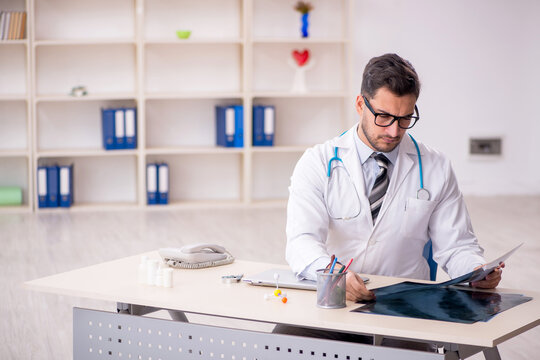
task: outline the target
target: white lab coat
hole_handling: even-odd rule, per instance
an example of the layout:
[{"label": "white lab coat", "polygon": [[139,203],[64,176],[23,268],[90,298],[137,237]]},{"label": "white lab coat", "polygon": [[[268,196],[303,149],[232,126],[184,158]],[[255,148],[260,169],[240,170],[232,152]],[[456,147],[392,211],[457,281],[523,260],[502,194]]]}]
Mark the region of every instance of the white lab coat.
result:
[{"label": "white lab coat", "polygon": [[[373,224],[369,202],[366,194],[362,169],[354,140],[358,124],[343,135],[307,150],[296,165],[291,181],[287,217],[287,237],[286,258],[293,271],[298,274],[319,257],[335,254],[342,263],[348,262],[350,258],[355,258],[350,269],[359,273],[423,279],[429,279],[429,268],[421,253],[425,244],[431,237],[433,244],[434,260],[453,278],[471,271],[477,266],[484,263],[483,250],[479,245],[473,231],[465,204],[449,161],[440,153],[418,142],[422,158],[424,186],[432,195],[429,201],[416,199],[416,193],[420,186],[419,163],[414,144],[408,135],[404,136],[400,145],[397,159],[383,204],[375,224]],[[359,195],[360,212],[357,217],[346,220],[335,220],[329,216],[325,196],[328,162],[334,155],[334,147],[339,148],[338,153],[343,162],[334,161],[332,166],[344,166],[350,175],[350,179],[334,179],[328,192],[337,191],[343,181],[349,181],[340,188],[351,188],[351,180]],[[353,206],[355,194],[341,194],[343,201],[332,201],[332,207],[339,203],[346,207]],[[344,213],[343,209],[337,209],[331,214],[340,213]]]}]

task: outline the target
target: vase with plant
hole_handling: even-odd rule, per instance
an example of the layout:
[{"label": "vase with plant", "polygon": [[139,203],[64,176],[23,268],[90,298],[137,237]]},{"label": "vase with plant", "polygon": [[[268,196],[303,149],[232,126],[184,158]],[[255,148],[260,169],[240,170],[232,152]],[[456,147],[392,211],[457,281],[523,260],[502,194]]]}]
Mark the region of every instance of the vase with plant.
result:
[{"label": "vase with plant", "polygon": [[309,13],[313,8],[313,6],[308,2],[302,1],[298,1],[295,6],[294,9],[297,11],[301,13],[301,33],[303,38],[307,38],[309,35],[308,31],[309,23]]}]

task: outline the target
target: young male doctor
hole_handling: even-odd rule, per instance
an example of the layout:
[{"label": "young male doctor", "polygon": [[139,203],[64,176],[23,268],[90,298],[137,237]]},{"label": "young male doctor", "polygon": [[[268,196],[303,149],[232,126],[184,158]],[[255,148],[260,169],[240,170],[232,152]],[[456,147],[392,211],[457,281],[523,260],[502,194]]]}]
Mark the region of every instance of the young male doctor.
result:
[{"label": "young male doctor", "polygon": [[[411,63],[395,54],[386,54],[370,60],[364,71],[360,94],[356,99],[356,108],[360,122],[343,134],[307,150],[296,165],[291,181],[287,215],[287,235],[286,258],[292,269],[300,277],[316,279],[316,270],[327,267],[334,254],[342,265],[353,259],[346,278],[348,300],[369,300],[374,296],[365,286],[358,273],[422,279],[429,279],[429,267],[422,254],[425,243],[432,239],[434,260],[453,278],[472,271],[484,263],[483,252],[473,231],[468,213],[449,160],[441,153],[413,139],[408,132],[420,119],[416,104],[420,91],[420,83],[416,72]],[[501,279],[502,269],[498,268],[484,279],[471,284],[475,287],[495,288]]]}]

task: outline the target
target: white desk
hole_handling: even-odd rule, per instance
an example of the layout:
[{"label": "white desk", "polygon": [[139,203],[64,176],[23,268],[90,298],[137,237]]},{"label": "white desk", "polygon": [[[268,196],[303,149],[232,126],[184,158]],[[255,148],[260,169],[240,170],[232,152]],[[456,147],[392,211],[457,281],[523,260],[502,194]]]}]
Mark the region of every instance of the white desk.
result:
[{"label": "white desk", "polygon": [[[487,358],[498,359],[497,345],[540,324],[540,293],[501,289],[496,291],[522,293],[535,299],[529,302],[501,313],[488,322],[480,322],[473,324],[463,324],[349,312],[360,305],[348,301],[346,308],[329,310],[316,307],[316,295],[314,291],[287,290],[288,304],[264,300],[264,295],[272,292],[272,288],[254,286],[242,283],[232,284],[222,284],[221,275],[240,274],[252,274],[276,267],[284,266],[236,260],[233,264],[211,268],[195,270],[174,270],[173,288],[163,288],[137,284],[137,273],[140,256],[133,256],[35,280],[25,283],[26,287],[33,290],[57,294],[174,310],[255,321],[286,324],[348,332],[418,340],[446,344],[449,351],[445,355],[437,354],[442,359],[464,358],[483,350]],[[392,284],[404,280],[370,275],[369,287],[374,288]],[[341,358],[339,354],[322,353],[305,358]],[[164,321],[168,327],[173,323],[182,326],[193,325],[143,317],[138,317],[147,321]],[[438,357],[421,357],[418,352],[408,351],[411,359],[432,358]],[[376,349],[377,359],[383,357],[380,346],[370,346]],[[215,357],[202,352],[196,355],[198,359]],[[151,258],[159,259],[157,252],[146,253]],[[265,334],[282,340],[285,335]],[[232,355],[232,359],[243,359],[240,355]],[[286,354],[280,354],[278,358],[288,358]],[[394,349],[381,348],[386,351],[398,351]],[[211,330],[199,328],[203,333]],[[317,340],[329,343],[335,343],[328,340]],[[291,337],[300,341],[305,338]],[[396,355],[390,352],[387,358]],[[105,313],[117,317],[122,315]],[[267,358],[277,358],[275,354]],[[360,346],[355,343],[347,346]],[[86,355],[99,355],[95,352]],[[399,357],[404,359],[406,354]],[[331,344],[334,349],[336,344]]]}]

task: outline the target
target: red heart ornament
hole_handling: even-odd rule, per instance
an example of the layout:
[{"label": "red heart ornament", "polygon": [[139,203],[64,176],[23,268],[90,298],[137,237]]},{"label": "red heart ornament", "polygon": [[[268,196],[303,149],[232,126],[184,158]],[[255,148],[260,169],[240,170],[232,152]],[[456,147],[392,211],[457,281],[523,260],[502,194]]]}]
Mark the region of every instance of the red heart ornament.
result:
[{"label": "red heart ornament", "polygon": [[309,51],[306,49],[305,49],[301,52],[297,50],[294,50],[292,54],[298,66],[303,66],[308,61],[309,57]]}]

